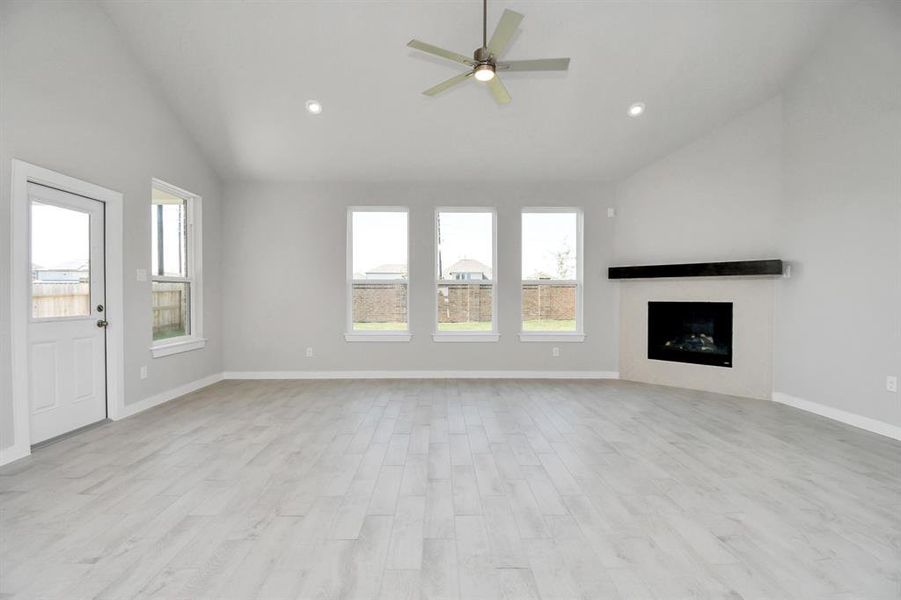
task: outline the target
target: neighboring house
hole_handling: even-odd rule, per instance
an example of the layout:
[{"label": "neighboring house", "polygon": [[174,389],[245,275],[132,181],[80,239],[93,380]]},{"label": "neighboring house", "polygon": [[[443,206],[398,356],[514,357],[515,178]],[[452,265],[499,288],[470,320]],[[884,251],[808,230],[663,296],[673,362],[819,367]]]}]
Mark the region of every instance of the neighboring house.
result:
[{"label": "neighboring house", "polygon": [[75,283],[88,281],[89,277],[89,266],[87,262],[75,262],[73,263],[64,263],[54,268],[46,268],[42,266],[34,264],[32,266],[32,280],[36,282],[47,283]]},{"label": "neighboring house", "polygon": [[459,260],[449,267],[447,271],[450,278],[456,280],[487,280],[491,279],[491,268],[477,260],[464,258]]},{"label": "neighboring house", "polygon": [[365,272],[363,279],[385,280],[402,279],[407,279],[406,266],[401,264],[383,264]]}]

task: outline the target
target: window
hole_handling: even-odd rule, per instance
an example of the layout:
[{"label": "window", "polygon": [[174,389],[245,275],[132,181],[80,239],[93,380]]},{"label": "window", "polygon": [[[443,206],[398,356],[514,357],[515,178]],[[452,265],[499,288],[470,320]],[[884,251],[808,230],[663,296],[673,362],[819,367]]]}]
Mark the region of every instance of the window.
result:
[{"label": "window", "polygon": [[155,179],[152,186],[151,219],[151,275],[153,356],[158,357],[203,347],[201,299],[202,295],[201,272],[201,258],[200,197]]},{"label": "window", "polygon": [[80,317],[88,317],[92,315],[91,290],[92,284],[90,259],[91,251],[91,213],[69,206],[61,206],[32,200],[31,205],[32,319],[46,319]]},{"label": "window", "polygon": [[495,232],[496,215],[493,209],[437,209],[436,214],[436,291],[437,305],[435,341],[496,341],[498,337],[496,323],[495,265],[496,261]]},{"label": "window", "polygon": [[582,213],[576,209],[527,209],[522,212],[522,329],[520,336],[523,341],[547,340],[564,341],[582,341],[584,337],[581,320],[582,304]]},{"label": "window", "polygon": [[409,311],[408,260],[408,212],[406,208],[380,207],[376,208],[353,208],[348,211],[348,328],[345,337],[347,341],[406,341],[410,339],[408,317]]}]

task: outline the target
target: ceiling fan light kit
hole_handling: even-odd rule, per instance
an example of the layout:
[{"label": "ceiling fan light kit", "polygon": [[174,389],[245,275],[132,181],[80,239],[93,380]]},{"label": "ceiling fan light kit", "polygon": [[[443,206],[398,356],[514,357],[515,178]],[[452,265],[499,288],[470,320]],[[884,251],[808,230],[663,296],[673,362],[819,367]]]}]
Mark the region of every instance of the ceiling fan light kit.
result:
[{"label": "ceiling fan light kit", "polygon": [[483,11],[482,46],[475,50],[472,58],[414,39],[407,44],[409,47],[465,65],[470,70],[438,84],[424,91],[424,95],[435,96],[465,81],[471,77],[486,84],[497,104],[508,104],[512,98],[498,76],[498,71],[567,71],[570,58],[542,59],[515,61],[497,61],[507,48],[524,16],[506,8],[490,40],[487,39],[487,0],[483,0]]},{"label": "ceiling fan light kit", "polygon": [[479,81],[485,82],[489,81],[494,78],[496,74],[493,66],[489,64],[479,64],[474,70],[474,77]]}]

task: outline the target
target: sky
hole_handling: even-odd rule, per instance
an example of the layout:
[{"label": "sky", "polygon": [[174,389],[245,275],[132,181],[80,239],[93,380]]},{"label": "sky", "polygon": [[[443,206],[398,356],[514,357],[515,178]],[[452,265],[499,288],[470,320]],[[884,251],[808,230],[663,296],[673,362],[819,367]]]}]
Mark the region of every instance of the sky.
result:
[{"label": "sky", "polygon": [[353,273],[362,274],[384,264],[407,264],[407,212],[381,212],[359,211],[352,214],[353,246]]},{"label": "sky", "polygon": [[[90,214],[76,210],[37,202],[33,202],[31,215],[32,263],[44,269],[61,269],[76,268],[88,262],[90,257]],[[178,205],[164,205],[165,266],[167,275],[179,275],[181,270],[180,263],[179,243],[180,239]],[[154,211],[151,246],[155,249],[156,237],[155,212]],[[153,268],[156,269],[156,254],[153,252]]]},{"label": "sky", "polygon": [[444,212],[439,214],[440,223],[439,248],[444,275],[447,279],[449,270],[458,260],[466,258],[477,260],[493,270],[493,246],[492,242],[493,228],[492,222],[493,214],[484,212],[478,213]]},{"label": "sky", "polygon": [[[572,279],[576,278],[577,226],[577,213],[524,213],[522,217],[522,279],[533,279],[539,273],[545,274],[555,279]],[[556,256],[567,249],[571,250],[570,257],[566,264],[566,273],[559,273]]]},{"label": "sky", "polygon": [[45,269],[68,268],[76,267],[89,261],[90,251],[90,216],[86,213],[62,207],[34,202],[32,206],[32,263]]},{"label": "sky", "polygon": [[[185,270],[186,266],[185,254],[187,245],[180,247],[182,230],[180,226],[183,219],[184,204],[163,204],[164,276],[186,276]],[[157,274],[158,257],[157,252],[157,205],[151,205],[151,273]]]},{"label": "sky", "polygon": [[[525,213],[522,217],[523,236],[522,275],[523,279],[533,279],[540,273],[555,278],[576,278],[577,213]],[[385,264],[407,264],[407,214],[403,212],[378,212],[360,211],[352,214],[353,239],[353,272],[358,275]],[[460,258],[472,258],[492,267],[492,213],[442,212],[441,216],[440,246],[444,271]],[[572,250],[564,274],[559,273],[556,256],[567,249]]]}]

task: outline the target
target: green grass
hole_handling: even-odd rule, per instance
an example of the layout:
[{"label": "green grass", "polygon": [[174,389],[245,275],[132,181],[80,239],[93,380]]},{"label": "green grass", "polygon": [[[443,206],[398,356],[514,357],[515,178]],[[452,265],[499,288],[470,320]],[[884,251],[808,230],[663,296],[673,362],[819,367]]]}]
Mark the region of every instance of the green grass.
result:
[{"label": "green grass", "polygon": [[178,337],[185,336],[186,334],[184,328],[172,328],[153,332],[153,341],[163,340]]},{"label": "green grass", "polygon": [[556,332],[560,331],[569,332],[576,332],[576,320],[533,320],[523,322],[523,331],[547,331]]},{"label": "green grass", "polygon": [[447,323],[438,323],[438,331],[491,331],[492,327],[492,322],[461,322],[457,323],[447,322]]},{"label": "green grass", "polygon": [[356,331],[407,331],[407,324],[399,322],[383,322],[379,323],[371,322],[355,322],[352,328]]}]

